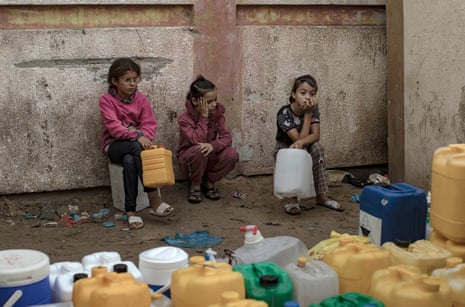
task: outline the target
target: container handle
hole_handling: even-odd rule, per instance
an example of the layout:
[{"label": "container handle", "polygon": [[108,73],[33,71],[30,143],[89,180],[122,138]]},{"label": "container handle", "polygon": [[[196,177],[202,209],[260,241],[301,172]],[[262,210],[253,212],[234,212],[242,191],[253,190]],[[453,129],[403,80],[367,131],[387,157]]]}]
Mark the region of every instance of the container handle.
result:
[{"label": "container handle", "polygon": [[[397,184],[393,184],[380,186],[384,189],[398,192],[405,193],[410,193],[416,191],[414,187],[407,186],[407,184],[403,183],[399,183]],[[402,188],[400,187],[397,185],[402,185]],[[403,189],[403,188],[405,188],[407,189]]]},{"label": "container handle", "polygon": [[3,306],[4,307],[13,307],[16,302],[22,297],[23,293],[22,291],[18,289],[18,290],[15,291],[11,296],[5,303]]}]

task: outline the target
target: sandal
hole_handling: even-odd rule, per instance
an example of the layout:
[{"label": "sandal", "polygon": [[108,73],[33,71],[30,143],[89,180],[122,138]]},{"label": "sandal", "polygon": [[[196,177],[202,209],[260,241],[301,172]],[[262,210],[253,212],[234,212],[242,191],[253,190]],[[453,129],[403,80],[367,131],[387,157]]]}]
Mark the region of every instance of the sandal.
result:
[{"label": "sandal", "polygon": [[143,227],[144,225],[144,223],[141,217],[139,216],[129,216],[128,219],[128,224],[130,229],[139,229]]},{"label": "sandal", "polygon": [[152,208],[149,210],[149,214],[154,215],[160,217],[165,217],[173,213],[174,209],[173,207],[164,202],[163,202],[157,207],[159,208]]},{"label": "sandal", "polygon": [[189,192],[188,200],[190,203],[194,203],[196,204],[201,202],[202,200],[201,196],[201,192],[202,191],[198,190],[191,189]]},{"label": "sandal", "polygon": [[329,209],[334,210],[340,212],[344,211],[345,210],[337,201],[333,200],[327,200],[321,203],[317,203],[317,205],[325,207]]},{"label": "sandal", "polygon": [[285,204],[284,207],[285,212],[290,215],[300,215],[302,212],[300,207],[299,204],[295,203],[291,203],[293,204]]},{"label": "sandal", "polygon": [[216,187],[208,188],[207,186],[203,185],[202,184],[202,189],[205,195],[205,197],[211,200],[219,200],[220,198],[220,194],[219,196],[218,190]]}]

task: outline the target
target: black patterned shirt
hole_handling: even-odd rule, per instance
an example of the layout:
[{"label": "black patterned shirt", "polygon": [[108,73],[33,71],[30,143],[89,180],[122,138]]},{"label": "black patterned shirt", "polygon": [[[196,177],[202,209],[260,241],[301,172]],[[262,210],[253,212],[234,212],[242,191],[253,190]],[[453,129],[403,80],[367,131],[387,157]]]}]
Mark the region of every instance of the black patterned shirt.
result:
[{"label": "black patterned shirt", "polygon": [[[304,120],[304,115],[298,116],[293,113],[291,109],[290,104],[281,107],[277,114],[277,129],[276,140],[284,143],[289,146],[294,143],[292,139],[287,135],[287,132],[295,128],[300,134]],[[320,123],[320,114],[319,110],[317,106],[313,112],[311,122],[311,124]]]}]

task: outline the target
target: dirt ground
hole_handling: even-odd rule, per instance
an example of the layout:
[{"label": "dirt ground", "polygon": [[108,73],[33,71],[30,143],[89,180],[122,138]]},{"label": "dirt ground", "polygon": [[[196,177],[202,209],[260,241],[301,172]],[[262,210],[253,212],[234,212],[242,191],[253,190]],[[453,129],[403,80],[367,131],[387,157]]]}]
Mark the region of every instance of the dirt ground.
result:
[{"label": "dirt ground", "polygon": [[[8,195],[0,197],[0,249],[32,249],[39,250],[49,255],[51,263],[62,261],[80,261],[83,256],[100,251],[118,251],[123,260],[133,261],[137,266],[139,253],[145,250],[166,245],[161,239],[167,236],[174,237],[176,233],[187,234],[201,230],[208,230],[211,236],[218,236],[224,239],[222,243],[211,248],[218,252],[218,257],[224,257],[224,249],[235,249],[243,245],[244,234],[239,231],[241,225],[257,224],[264,237],[283,235],[295,236],[303,241],[309,248],[324,239],[328,238],[331,230],[341,233],[358,234],[359,203],[353,201],[352,196],[361,194],[361,188],[341,182],[340,171],[331,174],[330,196],[340,202],[346,210],[342,213],[314,205],[314,199],[302,200],[303,214],[299,216],[290,216],[285,213],[279,199],[273,196],[273,176],[238,177],[224,180],[218,185],[222,199],[215,201],[204,199],[201,204],[190,204],[186,199],[188,187],[187,182],[178,182],[173,186],[162,188],[163,199],[175,208],[174,214],[169,217],[161,218],[150,215],[147,209],[139,212],[146,225],[141,229],[128,231],[126,222],[115,218],[115,214],[122,212],[112,206],[110,188],[81,191],[72,191],[56,193],[42,193],[30,195]],[[69,205],[77,206],[79,214],[86,212],[92,215],[105,208],[110,209],[110,213],[103,219],[92,219],[88,222],[69,225],[56,214],[55,218],[56,226],[43,226],[50,221],[40,219],[41,209],[47,203],[51,203],[59,215],[69,211]],[[190,256],[202,253],[203,249],[184,248]],[[234,191],[246,194],[244,199],[233,198]],[[104,221],[115,223],[115,227],[104,227]]]}]

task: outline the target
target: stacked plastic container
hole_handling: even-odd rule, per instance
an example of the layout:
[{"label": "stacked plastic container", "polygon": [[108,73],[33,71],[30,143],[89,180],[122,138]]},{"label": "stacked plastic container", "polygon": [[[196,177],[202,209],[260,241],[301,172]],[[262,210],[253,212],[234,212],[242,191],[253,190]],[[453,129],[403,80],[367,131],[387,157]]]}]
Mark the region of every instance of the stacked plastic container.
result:
[{"label": "stacked plastic container", "polygon": [[464,258],[465,254],[465,144],[453,144],[446,147],[442,147],[436,150],[433,157],[431,196],[430,221],[431,225],[434,230],[430,236],[430,241],[442,245],[456,256]]},{"label": "stacked plastic container", "polygon": [[334,269],[338,275],[339,285],[339,294],[350,292],[355,292],[363,294],[367,294],[370,287],[371,279],[373,273],[378,270],[386,268],[390,265],[390,256],[388,251],[380,248],[373,244],[348,243],[347,241],[341,240],[341,246],[329,251],[324,258],[324,262]]},{"label": "stacked plastic container", "polygon": [[245,293],[244,280],[241,274],[237,272],[233,272],[231,265],[224,263],[215,263],[211,261],[206,261],[204,257],[200,256],[196,256],[189,259],[189,266],[175,270],[171,275],[171,297],[174,306],[191,307],[203,307],[216,304],[222,304],[223,300],[222,293],[229,291],[234,291],[238,293],[240,299],[245,299]]},{"label": "stacked plastic container", "polygon": [[385,269],[379,270],[374,273],[371,280],[371,286],[369,295],[382,301],[386,307],[397,307],[401,306],[420,307],[426,306],[431,307],[448,307],[452,306],[451,291],[450,287],[446,282],[437,277],[432,277],[425,274],[421,274],[418,268],[414,266],[392,266]]},{"label": "stacked plastic container", "polygon": [[235,264],[251,264],[261,262],[271,261],[284,268],[290,263],[294,263],[298,258],[308,256],[308,248],[302,241],[297,238],[290,236],[277,236],[264,239],[256,225],[247,225],[241,227],[240,230],[245,233],[244,245],[234,251],[235,260]]}]

